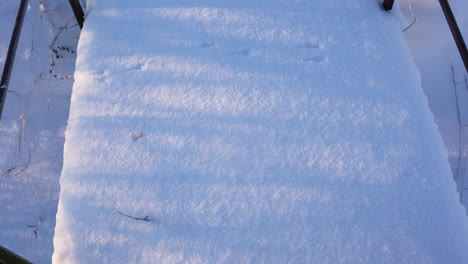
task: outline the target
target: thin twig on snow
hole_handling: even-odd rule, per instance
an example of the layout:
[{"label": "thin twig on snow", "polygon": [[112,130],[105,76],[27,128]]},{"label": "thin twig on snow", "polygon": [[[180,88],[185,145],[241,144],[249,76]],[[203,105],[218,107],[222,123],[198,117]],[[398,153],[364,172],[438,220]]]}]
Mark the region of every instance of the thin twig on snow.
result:
[{"label": "thin twig on snow", "polygon": [[150,216],[146,216],[142,218],[138,217],[131,216],[118,211],[115,211],[119,214],[126,217],[131,218],[135,220],[148,221],[148,222],[153,221],[148,217]]}]

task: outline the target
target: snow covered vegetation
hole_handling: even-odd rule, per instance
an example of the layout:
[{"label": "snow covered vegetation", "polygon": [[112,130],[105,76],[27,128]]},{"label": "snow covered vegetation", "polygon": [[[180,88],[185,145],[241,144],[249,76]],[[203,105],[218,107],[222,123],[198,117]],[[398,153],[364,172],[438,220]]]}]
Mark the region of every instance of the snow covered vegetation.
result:
[{"label": "snow covered vegetation", "polygon": [[[79,31],[66,0],[37,1],[31,0],[3,118],[0,124],[0,169],[0,196],[3,206],[0,216],[0,244],[36,263],[237,263],[468,263],[468,222],[453,175],[456,157],[460,159],[465,150],[460,141],[450,157],[438,130],[438,112],[430,113],[437,100],[421,86],[428,80],[451,80],[453,76],[427,76],[425,53],[418,53],[421,20],[406,31],[409,24],[424,1],[415,1],[412,10],[397,2],[391,12],[382,11],[381,1],[305,0],[174,0],[87,0],[85,27]],[[2,20],[12,26],[18,1],[1,1]],[[9,26],[0,28],[0,64],[8,46]],[[456,62],[452,63],[456,76],[462,80],[464,73]],[[445,141],[452,130],[439,126]]]},{"label": "snow covered vegetation", "polygon": [[[68,114],[79,30],[76,26],[67,1],[48,1],[31,0],[25,17],[2,118],[0,124],[0,244],[35,263],[50,263],[53,250],[53,239],[59,192],[59,179],[62,167],[64,135]],[[4,0],[0,2],[0,70],[3,68],[16,15],[20,1]]]}]

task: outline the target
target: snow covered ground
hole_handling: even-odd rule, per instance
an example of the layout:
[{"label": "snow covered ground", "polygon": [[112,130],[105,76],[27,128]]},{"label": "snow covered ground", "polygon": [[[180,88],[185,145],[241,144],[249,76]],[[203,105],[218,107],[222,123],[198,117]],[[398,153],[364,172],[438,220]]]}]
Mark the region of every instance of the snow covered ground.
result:
[{"label": "snow covered ground", "polygon": [[[268,258],[297,257],[298,262],[316,258],[323,262],[345,261],[351,252],[359,262],[397,262],[405,257],[412,262],[431,262],[425,256],[437,263],[447,263],[460,256],[460,249],[466,250],[466,220],[461,220],[453,198],[446,170],[438,175],[432,168],[441,161],[427,163],[429,154],[405,159],[421,149],[445,156],[437,146],[416,146],[410,139],[397,137],[409,134],[408,121],[431,123],[406,115],[419,108],[411,103],[424,98],[413,84],[387,83],[389,76],[369,65],[393,64],[394,68],[409,67],[407,73],[394,73],[416,82],[409,55],[396,31],[407,26],[392,14],[382,14],[372,5],[377,2],[317,1],[311,4],[301,0],[265,2],[175,1],[145,1],[131,2],[102,0],[89,8],[94,20],[85,30],[80,50],[79,81],[76,86],[79,110],[74,120],[84,120],[99,129],[71,139],[90,143],[82,161],[99,158],[78,174],[93,170],[88,176],[81,175],[72,196],[84,198],[67,205],[87,220],[73,228],[68,227],[76,220],[67,219],[60,228],[73,236],[59,236],[56,262],[61,263],[63,256],[78,259],[74,254],[85,251],[89,259],[112,260],[123,255],[112,255],[127,242],[123,257],[144,263],[147,258],[182,262],[201,251],[213,259],[222,254],[227,262],[243,262],[233,258],[249,251],[266,252],[272,256],[243,254],[245,262]],[[72,21],[61,34],[59,29],[70,21],[71,12],[65,0],[30,0],[3,119],[0,125],[0,170],[0,200],[3,206],[0,215],[0,243],[36,263],[50,263],[57,207],[65,127],[68,114],[78,30]],[[457,112],[450,65],[454,66],[461,123],[468,123],[467,95],[463,83],[463,70],[437,0],[411,0],[417,23],[404,33],[421,74],[421,82],[449,153],[449,159],[461,193],[466,171],[466,132],[462,129],[460,146]],[[0,69],[3,65],[19,0],[0,1]],[[466,37],[468,0],[450,1]],[[139,8],[182,6],[207,7],[199,12],[173,9],[163,17],[160,9],[143,10]],[[407,0],[399,0],[405,16],[410,19]],[[134,220],[116,212],[147,219],[152,222]],[[91,210],[79,210],[84,201],[90,201]],[[127,23],[119,30],[111,23],[122,20]],[[99,102],[99,108],[82,109],[91,102]],[[88,244],[80,244],[76,236],[89,238]],[[423,169],[436,176],[418,177]],[[404,119],[403,131],[399,131],[397,119]],[[416,162],[415,173],[408,173],[410,165]],[[77,241],[76,248],[60,241]],[[409,90],[420,94],[406,99]],[[425,136],[420,139],[429,145],[434,143]],[[386,167],[401,171],[381,173]],[[421,116],[430,119],[423,105]],[[373,159],[382,166],[370,168]],[[155,12],[159,15],[154,22],[149,17]],[[129,85],[130,92],[122,88],[122,83]],[[391,49],[394,57],[381,51]],[[210,242],[196,246],[194,241]],[[98,57],[87,62],[91,54]],[[296,29],[305,33],[302,39]],[[373,117],[381,117],[381,125]],[[346,125],[354,129],[344,132]],[[419,209],[412,213],[410,205]],[[467,204],[466,194],[461,200]],[[82,227],[86,232],[77,234]]]},{"label": "snow covered ground", "polygon": [[[62,167],[64,135],[68,114],[79,30],[74,25],[75,21],[68,23],[71,19],[71,11],[66,1],[49,1],[30,0],[11,78],[10,87],[0,126],[0,244],[36,263],[50,263],[53,250],[53,238],[59,193],[59,178]],[[0,70],[3,67],[18,7],[20,1],[0,0]]]},{"label": "snow covered ground", "polygon": [[401,32],[404,22],[396,12],[386,13],[379,9],[378,1],[269,1],[267,6],[263,1],[142,1],[88,1],[90,12],[81,35],[64,157],[53,257],[55,263],[151,263],[297,263],[340,263],[361,262],[376,263],[462,263],[468,260],[468,228],[464,210],[459,202],[444,147],[420,84],[419,75]]}]

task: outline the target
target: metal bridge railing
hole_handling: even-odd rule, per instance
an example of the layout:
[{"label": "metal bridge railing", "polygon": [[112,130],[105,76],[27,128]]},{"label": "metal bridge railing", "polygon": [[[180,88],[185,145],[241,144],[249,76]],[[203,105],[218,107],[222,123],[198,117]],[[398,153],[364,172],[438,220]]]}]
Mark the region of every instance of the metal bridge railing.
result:
[{"label": "metal bridge railing", "polygon": [[83,10],[78,0],[69,0],[70,5],[72,9],[76,19],[81,29],[83,28],[84,20],[85,15],[84,14]]},{"label": "metal bridge railing", "polygon": [[456,44],[463,62],[467,72],[468,74],[468,50],[464,40],[457,23],[449,4],[447,0],[439,0],[441,7],[446,18],[448,24],[451,31]]},{"label": "metal bridge railing", "polygon": [[0,264],[4,264],[2,263],[9,264],[32,264],[31,262],[18,255],[11,251],[1,246],[0,247]]},{"label": "metal bridge railing", "polygon": [[[16,19],[5,62],[2,74],[0,81],[0,122],[1,119],[5,102],[10,80],[19,40],[26,11],[27,11],[28,0],[21,0]],[[80,28],[84,27],[83,26],[85,16],[82,8],[78,0],[69,0],[70,4]]]},{"label": "metal bridge railing", "polygon": [[21,0],[13,31],[9,46],[9,47],[2,74],[0,81],[0,122],[8,89],[11,73],[13,66],[17,48],[19,39],[20,36],[25,14],[27,10],[28,0]]},{"label": "metal bridge railing", "polygon": [[[467,72],[468,74],[468,50],[465,42],[459,28],[450,6],[448,0],[439,0],[442,9],[457,47]],[[384,10],[388,11],[392,9],[395,0],[384,0],[382,5]]]}]

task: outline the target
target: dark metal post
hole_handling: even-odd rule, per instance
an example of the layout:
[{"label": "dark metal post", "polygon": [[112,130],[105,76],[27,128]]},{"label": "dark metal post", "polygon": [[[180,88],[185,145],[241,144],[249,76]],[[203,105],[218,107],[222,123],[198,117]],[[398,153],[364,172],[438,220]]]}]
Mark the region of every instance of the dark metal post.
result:
[{"label": "dark metal post", "polygon": [[387,11],[391,10],[393,6],[394,2],[394,0],[384,0],[383,5],[384,10]]},{"label": "dark metal post", "polygon": [[467,72],[468,74],[468,50],[464,40],[457,23],[449,4],[447,0],[439,0],[440,6],[441,4],[442,9],[447,21],[458,49],[461,56]]},{"label": "dark metal post", "polygon": [[84,16],[85,16],[82,8],[78,0],[69,0],[69,2],[70,4],[77,21],[80,28],[83,28],[84,20]]},{"label": "dark metal post", "polygon": [[0,263],[8,263],[27,264],[32,264],[29,261],[16,254],[5,248],[1,246],[0,247]]},{"label": "dark metal post", "polygon": [[2,74],[0,82],[0,121],[2,115],[10,78],[13,66],[17,48],[20,35],[24,19],[25,14],[27,9],[28,0],[21,0],[13,31],[9,46],[9,47]]}]

